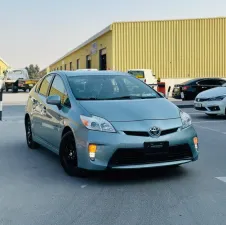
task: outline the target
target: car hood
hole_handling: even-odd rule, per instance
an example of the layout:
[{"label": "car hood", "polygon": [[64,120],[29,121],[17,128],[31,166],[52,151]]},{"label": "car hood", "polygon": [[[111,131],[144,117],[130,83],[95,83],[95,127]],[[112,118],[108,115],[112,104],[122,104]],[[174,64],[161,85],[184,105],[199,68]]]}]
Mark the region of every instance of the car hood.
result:
[{"label": "car hood", "polygon": [[80,104],[92,115],[104,118],[112,122],[127,121],[150,120],[150,119],[157,120],[173,119],[181,117],[180,115],[178,107],[169,101],[164,98],[160,98],[156,99],[142,99],[130,100],[126,100],[94,101],[80,101]]},{"label": "car hood", "polygon": [[202,92],[198,94],[196,98],[209,98],[216,97],[224,95],[226,95],[226,87],[215,87],[217,88],[213,88]]}]

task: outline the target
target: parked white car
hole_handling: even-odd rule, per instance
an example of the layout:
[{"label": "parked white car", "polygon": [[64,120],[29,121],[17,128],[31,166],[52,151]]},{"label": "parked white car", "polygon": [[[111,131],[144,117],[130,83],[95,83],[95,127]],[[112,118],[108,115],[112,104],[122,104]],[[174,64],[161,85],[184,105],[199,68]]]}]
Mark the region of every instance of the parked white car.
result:
[{"label": "parked white car", "polygon": [[194,108],[199,111],[205,112],[207,115],[212,116],[222,115],[226,115],[226,84],[225,84],[221,86],[223,87],[219,87],[207,90],[200,93],[196,96],[194,103]]}]

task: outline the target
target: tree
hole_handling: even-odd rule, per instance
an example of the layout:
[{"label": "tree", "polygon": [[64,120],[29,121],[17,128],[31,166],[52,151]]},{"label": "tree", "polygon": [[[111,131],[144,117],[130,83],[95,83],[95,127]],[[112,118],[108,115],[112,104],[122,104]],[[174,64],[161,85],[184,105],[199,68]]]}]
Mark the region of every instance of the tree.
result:
[{"label": "tree", "polygon": [[30,78],[33,79],[39,78],[39,75],[40,69],[38,65],[33,66],[35,65],[31,64],[30,63],[29,67],[24,68],[28,71],[28,73]]}]

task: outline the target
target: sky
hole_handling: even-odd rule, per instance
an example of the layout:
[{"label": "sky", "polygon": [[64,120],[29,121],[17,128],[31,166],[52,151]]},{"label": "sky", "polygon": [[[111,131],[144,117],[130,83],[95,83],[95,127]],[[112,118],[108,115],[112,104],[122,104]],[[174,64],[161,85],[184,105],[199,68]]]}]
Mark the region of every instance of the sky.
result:
[{"label": "sky", "polygon": [[0,58],[3,58],[12,68],[23,68],[31,64],[37,64],[42,69],[46,67],[65,54],[113,22],[124,21],[158,20],[173,19],[197,18],[210,17],[226,17],[226,0],[130,0],[0,0],[0,6],[1,10],[0,19]]}]

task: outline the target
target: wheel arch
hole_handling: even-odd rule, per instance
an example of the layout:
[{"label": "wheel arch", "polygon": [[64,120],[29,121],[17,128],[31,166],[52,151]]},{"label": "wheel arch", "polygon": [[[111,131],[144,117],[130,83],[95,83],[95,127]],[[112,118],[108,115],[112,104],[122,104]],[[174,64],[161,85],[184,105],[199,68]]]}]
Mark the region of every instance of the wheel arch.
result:
[{"label": "wheel arch", "polygon": [[65,126],[62,132],[61,138],[63,138],[63,137],[66,133],[70,131],[74,134],[74,133],[70,126],[66,125],[68,126]]}]

